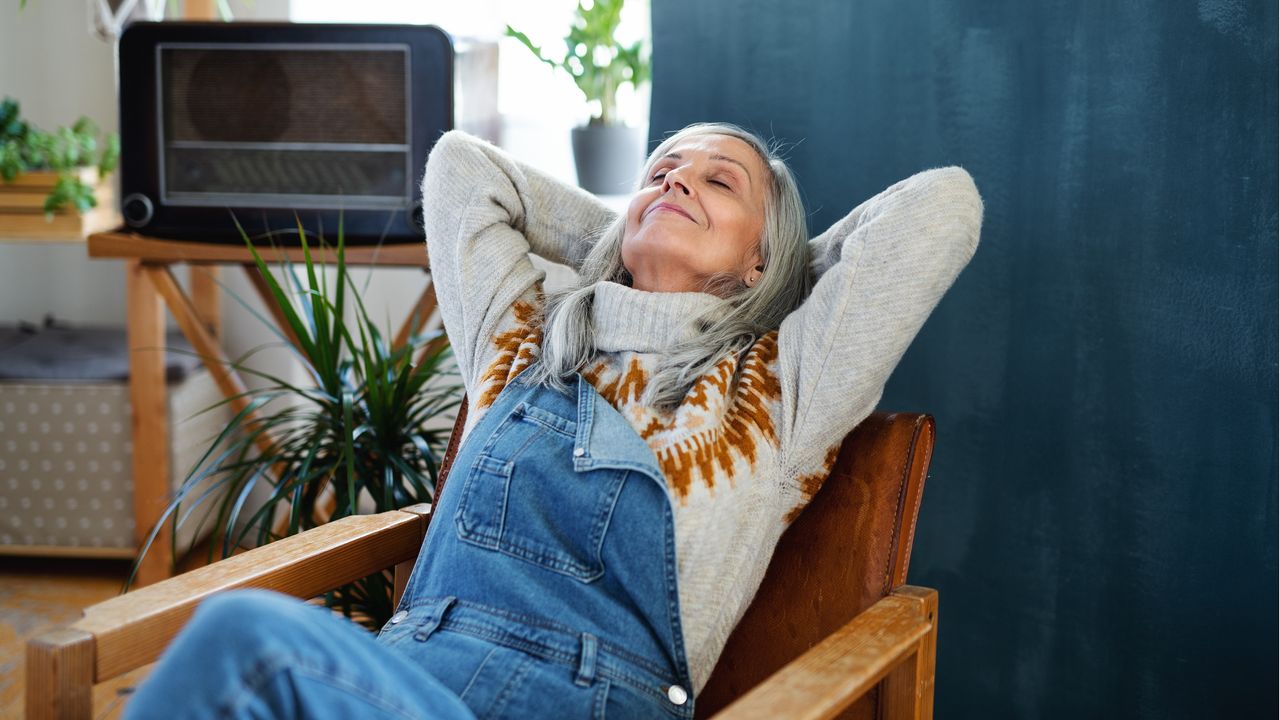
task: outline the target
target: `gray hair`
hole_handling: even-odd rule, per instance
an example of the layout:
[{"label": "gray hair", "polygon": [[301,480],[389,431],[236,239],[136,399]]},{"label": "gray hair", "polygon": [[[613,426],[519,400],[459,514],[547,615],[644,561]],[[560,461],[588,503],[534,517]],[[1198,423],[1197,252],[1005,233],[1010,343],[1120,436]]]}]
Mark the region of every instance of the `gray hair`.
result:
[{"label": "gray hair", "polygon": [[[668,409],[679,405],[695,383],[725,357],[747,351],[762,335],[779,327],[783,319],[803,302],[811,288],[805,214],[795,179],[783,160],[762,139],[742,128],[728,123],[697,123],[682,129],[664,140],[648,157],[637,189],[641,188],[655,162],[667,154],[675,144],[691,136],[707,134],[724,135],[742,140],[756,151],[769,172],[759,250],[764,270],[753,287],[734,274],[727,271],[708,280],[702,291],[724,298],[732,309],[721,317],[695,319],[700,331],[693,339],[675,345],[664,357],[644,391],[644,404]],[[622,244],[626,223],[625,212],[604,229],[583,262],[576,285],[548,296],[542,319],[543,333],[541,361],[530,370],[532,379],[565,392],[567,376],[584,369],[597,355],[592,314],[595,284],[606,280],[630,286],[632,280],[622,261]]]}]

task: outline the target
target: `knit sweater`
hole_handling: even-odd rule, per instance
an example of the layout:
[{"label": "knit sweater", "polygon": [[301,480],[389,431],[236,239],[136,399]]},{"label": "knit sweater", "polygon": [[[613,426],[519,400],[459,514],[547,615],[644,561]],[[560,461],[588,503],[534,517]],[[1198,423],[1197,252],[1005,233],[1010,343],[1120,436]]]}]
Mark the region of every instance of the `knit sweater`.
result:
[{"label": "knit sweater", "polygon": [[[730,634],[758,589],[779,537],[815,493],[829,472],[843,438],[874,409],[889,375],[927,317],[977,248],[983,203],[968,173],[955,167],[920,172],[869,199],[810,242],[812,265],[820,277],[807,301],[745,353],[725,358],[695,383],[680,406],[667,412],[642,404],[642,391],[665,351],[698,331],[693,321],[727,311],[727,302],[698,292],[654,293],[609,282],[597,283],[592,308],[598,355],[581,373],[651,447],[665,478],[674,515],[678,585],[685,645],[696,692],[704,687]],[[613,213],[594,196],[556,180],[482,141],[455,130],[441,137],[428,160],[423,186],[427,247],[441,312],[471,405],[463,437],[480,420],[506,384],[539,357],[541,336],[537,323],[544,273],[531,264],[529,253],[577,269]]]}]

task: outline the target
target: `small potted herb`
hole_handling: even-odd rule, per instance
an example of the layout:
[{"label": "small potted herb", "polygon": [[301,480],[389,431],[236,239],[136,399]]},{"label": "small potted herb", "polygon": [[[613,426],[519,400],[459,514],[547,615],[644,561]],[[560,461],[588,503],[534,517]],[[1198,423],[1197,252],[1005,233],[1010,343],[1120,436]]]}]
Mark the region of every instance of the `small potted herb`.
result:
[{"label": "small potted herb", "polygon": [[616,113],[616,93],[623,84],[630,83],[637,88],[650,79],[650,66],[640,41],[626,47],[614,38],[625,0],[579,0],[573,23],[565,38],[566,50],[561,58],[550,58],[524,34],[507,25],[506,34],[517,39],[541,61],[570,75],[593,108],[593,114],[587,125],[572,129],[572,138],[579,183],[585,190],[604,194],[625,193],[635,181],[644,153],[644,140],[641,129],[624,125]]},{"label": "small potted herb", "polygon": [[67,216],[71,210],[84,214],[96,207],[109,191],[105,182],[106,176],[116,168],[119,156],[119,138],[113,133],[101,139],[99,128],[90,120],[82,116],[74,125],[46,132],[33,127],[20,117],[20,107],[16,100],[6,97],[0,105],[0,206],[0,228],[21,232],[25,229],[39,229],[39,225],[30,222],[32,216],[44,212],[46,224],[54,222],[56,212]]}]

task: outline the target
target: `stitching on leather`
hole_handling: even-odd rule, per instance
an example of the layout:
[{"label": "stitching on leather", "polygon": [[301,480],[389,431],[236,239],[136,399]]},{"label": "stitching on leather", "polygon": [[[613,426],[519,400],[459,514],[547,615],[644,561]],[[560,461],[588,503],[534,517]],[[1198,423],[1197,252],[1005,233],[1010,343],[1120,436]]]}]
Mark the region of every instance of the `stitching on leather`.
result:
[{"label": "stitching on leather", "polygon": [[[915,443],[920,429],[916,426],[913,430],[910,446],[910,451],[907,456],[900,475],[895,518],[901,517],[910,472],[911,462],[915,454]],[[885,569],[884,580],[882,586],[882,595],[886,594],[892,590],[893,569],[895,552],[894,551],[900,539],[899,530],[899,523],[895,522],[892,527],[891,540]]]},{"label": "stitching on leather", "polygon": [[922,460],[925,470],[920,489],[916,496],[911,517],[910,530],[907,539],[904,561],[904,566],[909,566],[910,559],[913,547],[913,542],[917,524],[919,511],[922,501],[924,485],[927,480],[927,470],[931,462],[931,457],[933,450],[933,440],[934,430],[931,424],[926,422],[924,426],[930,438],[930,442]]},{"label": "stitching on leather", "polygon": [[427,516],[427,531],[429,531],[435,517],[434,507],[437,505],[451,472],[461,441],[461,437],[466,421],[469,402],[464,397],[459,407],[455,422],[454,430],[446,447],[446,452],[437,471],[437,481],[432,499],[433,511]]}]

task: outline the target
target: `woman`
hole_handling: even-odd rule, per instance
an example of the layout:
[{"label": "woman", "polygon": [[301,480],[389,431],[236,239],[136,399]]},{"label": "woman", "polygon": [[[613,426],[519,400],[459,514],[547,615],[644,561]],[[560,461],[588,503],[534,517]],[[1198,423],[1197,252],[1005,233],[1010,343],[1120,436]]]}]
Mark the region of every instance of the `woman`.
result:
[{"label": "woman", "polygon": [[[177,699],[195,715],[463,717],[692,717],[696,697],[761,580],[778,537],[818,489],[844,436],[873,409],[889,374],[925,319],[976,249],[983,206],[968,174],[957,168],[927,171],[895,184],[807,243],[803,209],[792,175],[758,138],[734,126],[705,124],[686,127],[656,148],[625,214],[616,218],[591,195],[564,185],[461,132],[443,135],[430,156],[424,182],[427,242],[440,304],[471,407],[455,467],[399,609],[376,640],[323,611],[261,593],[232,593],[204,604],[129,709],[174,715]],[[577,285],[546,298],[529,252],[580,271]],[[192,657],[200,658],[206,673],[192,672]]]}]

